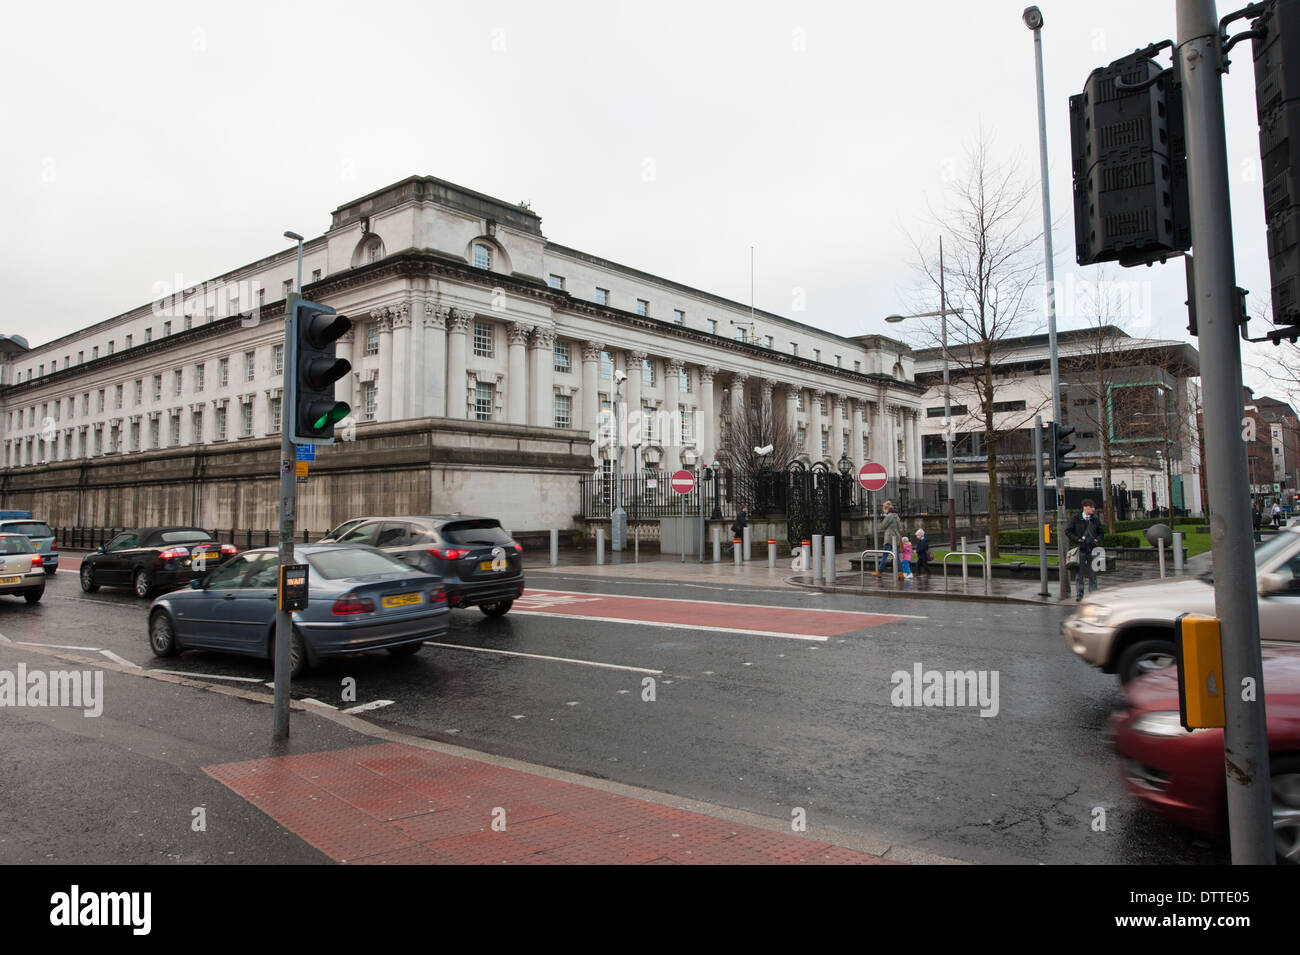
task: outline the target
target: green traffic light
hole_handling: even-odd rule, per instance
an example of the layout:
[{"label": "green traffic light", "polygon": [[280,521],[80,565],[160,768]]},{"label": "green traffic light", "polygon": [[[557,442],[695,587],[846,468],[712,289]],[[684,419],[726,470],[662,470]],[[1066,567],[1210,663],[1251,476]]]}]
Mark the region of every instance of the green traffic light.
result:
[{"label": "green traffic light", "polygon": [[350,412],[350,406],[345,402],[338,402],[330,410],[313,421],[311,425],[314,431],[330,427],[348,416]]}]

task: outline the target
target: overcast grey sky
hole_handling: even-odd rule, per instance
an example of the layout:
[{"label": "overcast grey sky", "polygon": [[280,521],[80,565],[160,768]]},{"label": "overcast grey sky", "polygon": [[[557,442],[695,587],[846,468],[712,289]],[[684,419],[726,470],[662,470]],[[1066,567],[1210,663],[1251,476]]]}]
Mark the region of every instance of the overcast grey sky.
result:
[{"label": "overcast grey sky", "polygon": [[[506,200],[529,200],[551,240],[741,301],[750,299],[750,245],[757,251],[756,305],[843,334],[896,331],[882,316],[915,305],[909,233],[929,240],[980,127],[993,137],[995,156],[1019,162],[1035,187],[1039,176],[1032,34],[1021,22],[1022,1],[859,2],[452,3],[236,3],[25,4],[9,12],[0,57],[3,192],[0,267],[10,311],[1,328],[38,344],[146,302],[159,281],[207,278],[280,249],[286,228],[318,236],[339,204],[413,174],[431,174]],[[1056,268],[1065,290],[1060,327],[1081,325],[1068,283],[1095,280],[1096,270],[1075,268],[1067,97],[1080,90],[1091,69],[1175,32],[1173,0],[1046,2],[1044,38]],[[1262,301],[1269,289],[1249,43],[1236,48],[1225,84],[1238,281]],[[1134,331],[1186,339],[1184,264],[1178,259],[1160,267],[1110,271],[1152,305]],[[805,289],[807,312],[791,311],[795,288]],[[1046,330],[1040,315],[1025,331]]]}]

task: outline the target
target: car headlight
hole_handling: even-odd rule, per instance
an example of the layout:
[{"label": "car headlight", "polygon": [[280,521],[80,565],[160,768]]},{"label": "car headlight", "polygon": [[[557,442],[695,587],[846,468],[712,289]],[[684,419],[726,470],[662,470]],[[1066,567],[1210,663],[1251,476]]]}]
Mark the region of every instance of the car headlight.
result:
[{"label": "car headlight", "polygon": [[1079,611],[1079,617],[1083,622],[1094,625],[1099,625],[1105,622],[1113,613],[1113,608],[1102,604],[1089,603],[1082,606]]},{"label": "car headlight", "polygon": [[1133,730],[1140,733],[1157,737],[1180,737],[1192,734],[1182,726],[1179,711],[1161,711],[1144,714],[1133,723]]}]

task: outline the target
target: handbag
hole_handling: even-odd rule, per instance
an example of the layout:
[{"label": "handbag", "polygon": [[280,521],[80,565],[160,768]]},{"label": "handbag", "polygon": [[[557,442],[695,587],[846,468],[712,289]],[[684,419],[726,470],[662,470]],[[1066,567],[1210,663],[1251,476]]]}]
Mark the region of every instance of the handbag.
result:
[{"label": "handbag", "polygon": [[1079,565],[1079,549],[1076,545],[1068,550],[1066,558],[1066,565],[1070,568],[1077,568]]}]

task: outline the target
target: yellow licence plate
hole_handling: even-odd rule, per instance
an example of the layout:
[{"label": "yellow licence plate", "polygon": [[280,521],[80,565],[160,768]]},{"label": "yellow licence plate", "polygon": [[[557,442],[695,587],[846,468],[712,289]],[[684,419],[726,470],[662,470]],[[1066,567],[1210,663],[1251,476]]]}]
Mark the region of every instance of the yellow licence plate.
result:
[{"label": "yellow licence plate", "polygon": [[498,572],[503,571],[507,568],[507,563],[503,560],[500,565],[494,567],[494,562],[489,560],[480,562],[480,571],[494,571]]},{"label": "yellow licence plate", "polygon": [[423,600],[419,593],[404,594],[388,596],[382,598],[382,607],[387,608],[419,604]]},{"label": "yellow licence plate", "polygon": [[22,582],[22,578],[18,576],[11,577],[0,577],[0,586],[11,585],[16,585]]}]

